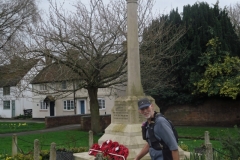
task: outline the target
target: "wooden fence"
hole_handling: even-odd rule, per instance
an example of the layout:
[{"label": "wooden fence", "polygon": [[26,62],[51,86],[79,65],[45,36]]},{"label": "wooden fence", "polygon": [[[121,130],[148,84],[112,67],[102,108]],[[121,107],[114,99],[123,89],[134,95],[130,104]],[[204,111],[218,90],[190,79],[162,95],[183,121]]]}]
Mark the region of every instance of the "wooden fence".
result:
[{"label": "wooden fence", "polygon": [[[210,144],[209,132],[207,131],[205,131],[204,139],[204,143],[206,148],[205,149],[205,159],[208,160],[213,160],[213,150],[211,142]],[[34,160],[39,160],[40,158],[40,144],[38,139],[35,139],[34,142]],[[58,160],[61,158],[57,158],[56,143],[52,142],[50,146],[50,160]],[[18,155],[17,154],[18,149],[17,146],[17,135],[15,134],[13,134],[12,139],[12,156]],[[89,131],[89,147],[90,149],[93,144],[93,132],[91,131]],[[96,158],[96,160],[99,160],[97,159],[102,157],[99,154]]]},{"label": "wooden fence", "polygon": [[[50,159],[48,160],[62,160],[60,159],[64,160],[68,159],[69,160],[74,159],[72,152],[70,156],[69,156],[66,152],[65,157],[67,154],[68,158],[63,158],[63,152],[58,152],[56,149],[56,143],[52,142],[50,146]],[[33,156],[34,160],[40,160],[40,144],[38,139],[35,139],[33,144],[34,146]],[[17,135],[15,134],[13,134],[12,139],[12,157],[16,156],[18,153],[18,142]],[[93,132],[91,131],[89,131],[89,149],[93,144]]]}]

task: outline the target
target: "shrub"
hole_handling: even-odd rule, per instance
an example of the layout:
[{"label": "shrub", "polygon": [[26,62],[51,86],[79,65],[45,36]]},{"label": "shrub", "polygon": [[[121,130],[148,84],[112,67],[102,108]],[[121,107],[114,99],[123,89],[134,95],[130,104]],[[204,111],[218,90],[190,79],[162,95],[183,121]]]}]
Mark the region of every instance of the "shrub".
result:
[{"label": "shrub", "polygon": [[188,148],[188,146],[187,145],[182,143],[182,144],[179,145],[180,148],[185,151],[189,151]]},{"label": "shrub", "polygon": [[12,157],[7,154],[0,154],[0,160],[12,160]]},{"label": "shrub", "polygon": [[[12,157],[6,154],[0,154],[0,160],[34,160],[34,158],[32,154],[26,154],[18,153],[16,156]],[[57,151],[68,152],[77,153],[84,152],[88,151],[88,148],[86,147],[75,147],[67,149],[65,148],[61,148],[57,149]],[[48,150],[41,150],[40,153],[39,160],[49,160],[50,156],[50,151]]]},{"label": "shrub", "polygon": [[[10,160],[34,160],[33,155],[31,154],[23,154],[19,153],[11,159],[7,159]],[[42,160],[42,158],[43,157],[39,156],[39,160]]]},{"label": "shrub", "polygon": [[228,154],[230,159],[232,158],[233,159],[239,159],[240,157],[240,129],[236,126],[234,126],[235,130],[234,131],[236,132],[230,132],[228,131],[220,135],[219,134],[220,138],[219,139],[222,144],[223,148],[227,154]]},{"label": "shrub", "polygon": [[20,115],[15,117],[15,119],[27,119],[32,118],[32,115],[24,115],[20,114]]},{"label": "shrub", "polygon": [[48,150],[41,150],[40,155],[42,158],[42,160],[49,160],[50,156],[50,151]]},{"label": "shrub", "polygon": [[68,152],[77,153],[84,152],[88,151],[88,148],[86,147],[76,147],[66,148],[62,147],[64,148],[58,148],[57,151]]}]

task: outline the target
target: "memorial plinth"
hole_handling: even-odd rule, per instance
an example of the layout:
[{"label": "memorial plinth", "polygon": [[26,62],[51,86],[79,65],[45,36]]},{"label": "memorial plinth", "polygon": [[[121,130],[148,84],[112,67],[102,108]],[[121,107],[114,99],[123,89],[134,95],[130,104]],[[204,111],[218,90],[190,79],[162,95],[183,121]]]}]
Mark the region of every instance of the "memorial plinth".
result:
[{"label": "memorial plinth", "polygon": [[[141,127],[142,123],[146,121],[146,120],[143,116],[139,114],[137,104],[138,100],[147,96],[123,96],[125,97],[120,97],[115,100],[115,104],[113,108],[112,109],[111,119],[111,123],[105,130],[105,132],[103,136],[98,140],[98,144],[101,144],[107,140],[110,140],[115,141],[126,146],[129,150],[129,155],[127,159],[128,160],[133,160],[136,156],[141,150],[142,148],[146,143],[147,142],[143,140],[141,132]],[[80,153],[74,154],[75,158],[75,160],[81,160],[94,159],[94,157],[93,156],[89,156],[85,151],[84,153]],[[159,112],[159,108],[157,107],[153,98],[152,97],[148,97],[149,99],[155,107],[155,110]],[[142,158],[142,160],[149,160],[151,159],[149,155],[149,154]]]},{"label": "memorial plinth", "polygon": [[[146,141],[143,140],[141,132],[141,127],[142,123],[146,121],[146,120],[143,116],[139,114],[138,109],[137,103],[139,99],[140,99],[146,96],[126,96],[124,97],[120,97],[115,100],[115,105],[112,110],[111,120],[111,124],[105,129],[105,134],[99,139],[98,143],[101,144],[107,140],[117,141],[118,143],[122,144],[128,148],[129,150],[129,155],[127,159],[130,160],[135,158],[136,156],[140,151],[146,142]],[[154,100],[152,97],[148,97],[153,104],[153,105],[157,107],[155,108],[158,112],[160,110],[159,109],[156,105]],[[151,159],[148,154],[144,159]]]}]

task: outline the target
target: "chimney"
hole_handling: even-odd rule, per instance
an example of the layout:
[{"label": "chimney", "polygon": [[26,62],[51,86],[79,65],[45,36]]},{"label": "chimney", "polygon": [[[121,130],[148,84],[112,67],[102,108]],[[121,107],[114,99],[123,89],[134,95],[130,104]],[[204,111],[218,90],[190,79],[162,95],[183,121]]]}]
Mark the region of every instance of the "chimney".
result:
[{"label": "chimney", "polygon": [[48,50],[46,50],[45,57],[45,63],[46,65],[50,65],[52,62],[52,58],[50,56],[50,51]]}]

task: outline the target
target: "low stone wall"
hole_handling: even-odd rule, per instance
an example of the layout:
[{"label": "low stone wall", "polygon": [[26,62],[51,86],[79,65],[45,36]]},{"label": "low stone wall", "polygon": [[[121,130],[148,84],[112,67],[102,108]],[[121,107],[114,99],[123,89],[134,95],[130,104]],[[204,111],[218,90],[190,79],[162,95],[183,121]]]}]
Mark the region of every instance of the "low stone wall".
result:
[{"label": "low stone wall", "polygon": [[[60,126],[74,124],[81,124],[81,129],[85,131],[89,131],[91,128],[91,118],[90,114],[82,114],[80,115],[75,115],[61,116],[57,116],[45,117],[45,122],[46,128],[50,128]],[[100,124],[103,132],[111,122],[111,115],[100,115]]]},{"label": "low stone wall", "polygon": [[74,124],[81,124],[81,117],[84,115],[68,115],[66,116],[53,116],[45,117],[45,122],[46,128],[50,128],[60,126]]},{"label": "low stone wall", "polygon": [[186,105],[178,105],[172,106],[166,111],[164,115],[173,122],[174,125],[178,125],[197,126],[221,126],[232,127],[235,125],[240,125],[240,101],[224,100],[218,100],[213,99],[206,101],[204,104],[196,106]]},{"label": "low stone wall", "polygon": [[[81,119],[81,129],[85,131],[87,131],[91,130],[91,119],[90,115],[86,116],[82,116]],[[108,126],[109,124],[110,126],[111,120],[111,115],[102,115],[100,117],[100,121],[101,123],[100,124],[102,133]]]}]

